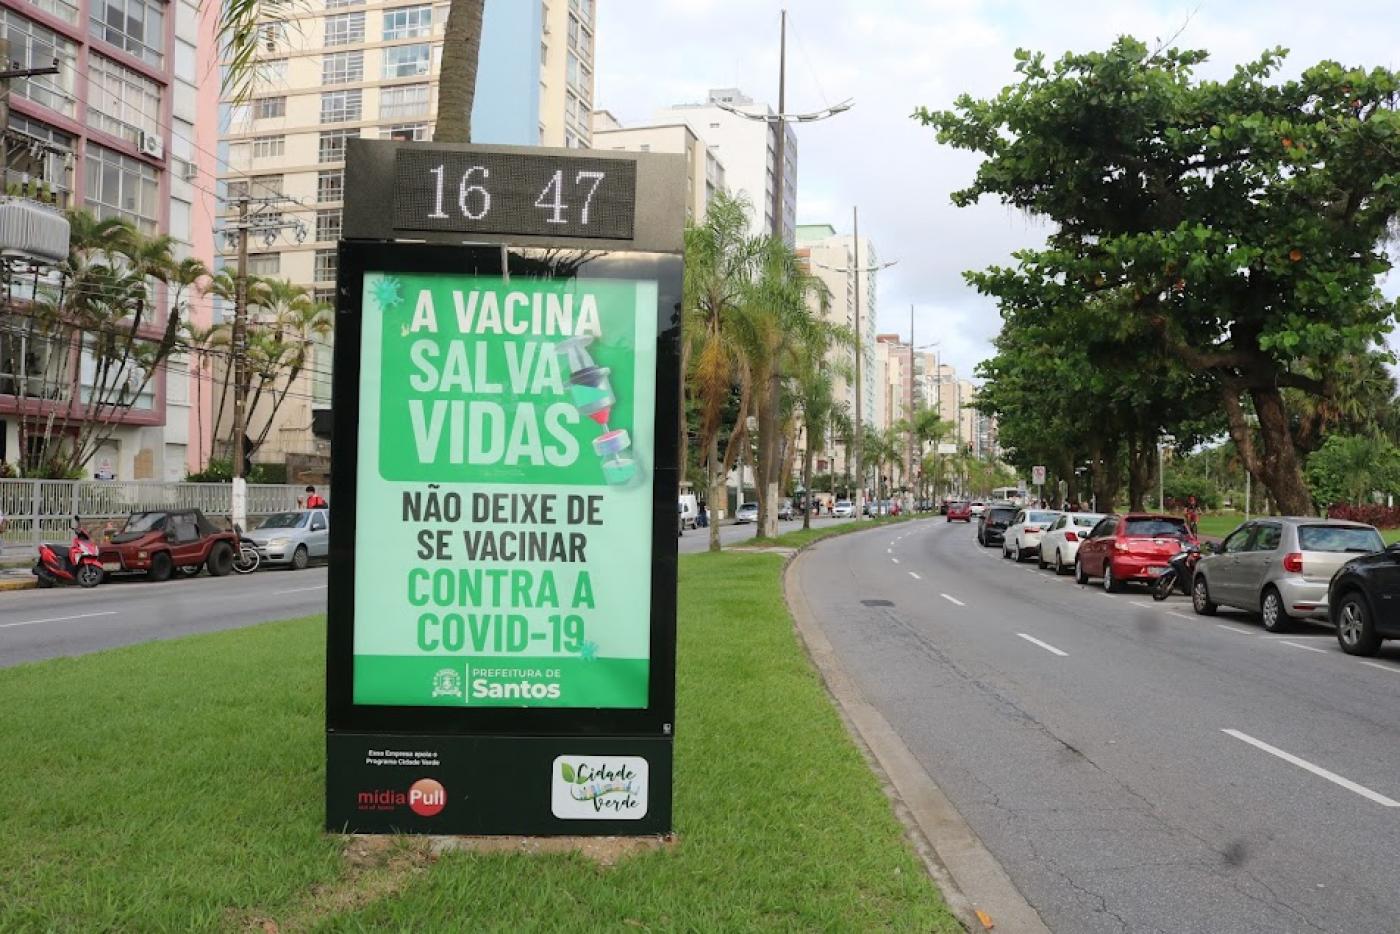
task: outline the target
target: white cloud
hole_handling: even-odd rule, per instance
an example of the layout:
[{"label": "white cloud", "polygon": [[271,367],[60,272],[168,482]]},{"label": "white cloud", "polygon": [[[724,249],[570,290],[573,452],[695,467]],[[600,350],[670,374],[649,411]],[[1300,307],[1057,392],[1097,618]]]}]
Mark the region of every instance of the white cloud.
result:
[{"label": "white cloud", "polygon": [[[948,109],[959,94],[990,95],[1014,78],[1012,53],[1017,46],[1043,51],[1052,59],[1069,50],[1101,49],[1125,32],[1151,44],[1184,28],[1174,45],[1208,49],[1214,57],[1201,73],[1218,78],[1277,44],[1293,49],[1284,71],[1291,75],[1324,58],[1365,66],[1394,66],[1394,0],[1362,0],[1343,6],[1286,0],[1087,0],[1069,3],[1022,0],[789,0],[788,110],[810,110],[853,96],[856,108],[829,121],[799,127],[798,213],[800,222],[829,222],[848,232],[851,204],[860,205],[861,231],[874,239],[881,257],[900,263],[880,276],[880,330],[907,333],[909,303],[916,305],[916,336],[920,343],[941,339],[944,358],[966,377],[986,355],[1000,323],[995,307],[964,284],[962,271],[1010,261],[1011,251],[1040,241],[1044,227],[993,202],[957,210],[948,195],[971,180],[977,159],[938,145],[932,133],[909,118],[916,105]],[[659,106],[702,99],[707,88],[734,86],[776,105],[779,0],[603,0],[598,4],[597,101],[625,123],[648,120]]]}]

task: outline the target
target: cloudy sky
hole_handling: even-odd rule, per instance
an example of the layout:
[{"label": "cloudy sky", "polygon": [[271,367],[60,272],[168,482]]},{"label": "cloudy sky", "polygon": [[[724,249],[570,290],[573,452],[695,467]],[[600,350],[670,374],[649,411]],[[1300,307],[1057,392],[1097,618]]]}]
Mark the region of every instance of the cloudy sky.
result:
[{"label": "cloudy sky", "polygon": [[854,97],[856,108],[829,121],[799,127],[798,223],[828,222],[849,233],[852,204],[859,205],[862,233],[871,236],[881,257],[900,261],[879,280],[880,329],[908,336],[910,304],[914,304],[917,342],[940,341],[944,358],[965,375],[986,355],[1000,322],[995,308],[964,285],[961,271],[1007,261],[1010,251],[1041,240],[1043,228],[992,201],[965,210],[951,207],[949,192],[966,184],[975,172],[976,158],[938,146],[932,132],[908,118],[917,105],[946,109],[961,91],[986,97],[1014,79],[1012,53],[1018,46],[1046,52],[1052,59],[1066,50],[1102,49],[1121,33],[1150,42],[1182,31],[1175,45],[1210,50],[1213,62],[1200,73],[1219,78],[1268,47],[1288,47],[1287,75],[1325,58],[1352,65],[1395,67],[1400,60],[1400,4],[1395,0],[1355,0],[1346,4],[1293,0],[1159,0],[1037,0],[628,0],[598,0],[596,105],[611,110],[625,126],[650,120],[658,106],[703,100],[707,88],[736,86],[776,105],[778,10],[788,8],[788,111],[802,112]]}]

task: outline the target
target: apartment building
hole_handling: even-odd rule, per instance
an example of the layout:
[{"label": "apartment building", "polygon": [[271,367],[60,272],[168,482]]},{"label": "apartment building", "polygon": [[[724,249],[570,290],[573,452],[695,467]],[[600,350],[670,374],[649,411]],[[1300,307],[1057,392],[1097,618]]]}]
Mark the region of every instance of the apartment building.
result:
[{"label": "apartment building", "polygon": [[[48,186],[60,206],[83,208],[100,218],[122,217],[147,234],[170,234],[177,258],[194,257],[213,262],[213,232],[208,220],[215,212],[217,167],[209,136],[200,136],[198,47],[213,25],[198,3],[181,0],[0,0],[0,32],[7,44],[7,59],[24,69],[58,64],[58,74],[11,79],[3,151],[8,180],[36,179]],[[190,376],[188,360],[178,355],[161,366],[122,416],[110,442],[88,463],[89,476],[105,479],[180,479],[201,465],[204,448],[194,426],[207,423],[208,396]],[[19,418],[25,418],[31,435],[47,432],[50,416],[69,411],[67,396],[18,404],[17,384],[34,376],[27,367],[44,365],[39,347],[5,348],[0,367],[11,368],[8,361],[25,360],[25,373],[0,373],[0,461],[19,462]],[[86,350],[71,349],[79,354],[77,400],[84,403],[92,392],[93,368]],[[145,335],[158,336],[166,319],[166,291],[156,286],[157,308]],[[195,301],[191,313],[195,324],[208,324],[208,303]],[[0,343],[26,339],[6,327]],[[142,382],[133,371],[132,386]]]},{"label": "apartment building", "polygon": [[[311,0],[290,6],[291,20],[265,25],[264,48],[251,98],[239,104],[224,100],[222,142],[228,164],[221,178],[230,197],[282,197],[288,201],[262,212],[268,225],[299,222],[305,237],[281,231],[265,239],[253,236],[248,271],[308,286],[321,301],[332,303],[344,194],[344,163],[347,141],[356,138],[420,141],[432,139],[448,1],[436,0]],[[487,0],[472,119],[473,141],[479,143],[584,147],[592,143],[595,0]],[[313,436],[312,424],[330,405],[330,346],[321,346],[278,413],[276,425],[256,457],[277,464],[296,457],[325,457],[329,445]],[[232,245],[226,245],[225,262],[232,262]],[[229,437],[229,425],[222,424],[221,437]]]},{"label": "apartment building", "polygon": [[702,220],[710,202],[717,193],[726,190],[724,166],[715,153],[686,123],[654,124],[624,128],[606,111],[596,111],[593,116],[592,145],[594,149],[685,154],[687,163],[687,220]]},{"label": "apartment building", "polygon": [[[709,90],[705,103],[679,104],[658,111],[653,122],[661,126],[682,121],[701,139],[724,165],[729,190],[744,196],[752,208],[751,233],[769,234],[774,231],[773,205],[778,168],[777,149],[778,129],[776,123],[741,116],[726,108],[757,116],[772,116],[775,112],[766,104],[756,102],[736,88]],[[791,124],[784,124],[785,138],[783,167],[782,230],[785,241],[793,245],[796,235],[795,210],[797,194],[797,136]]]}]

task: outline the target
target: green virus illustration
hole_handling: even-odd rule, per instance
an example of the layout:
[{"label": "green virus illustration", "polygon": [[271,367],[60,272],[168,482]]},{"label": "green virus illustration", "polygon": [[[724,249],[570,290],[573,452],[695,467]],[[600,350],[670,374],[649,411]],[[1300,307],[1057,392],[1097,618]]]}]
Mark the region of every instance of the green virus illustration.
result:
[{"label": "green virus illustration", "polygon": [[579,650],[581,658],[586,661],[592,661],[596,660],[599,647],[596,642],[590,640],[583,643]]},{"label": "green virus illustration", "polygon": [[402,301],[402,281],[395,276],[382,276],[372,285],[372,296],[380,311],[387,312],[396,308]]}]

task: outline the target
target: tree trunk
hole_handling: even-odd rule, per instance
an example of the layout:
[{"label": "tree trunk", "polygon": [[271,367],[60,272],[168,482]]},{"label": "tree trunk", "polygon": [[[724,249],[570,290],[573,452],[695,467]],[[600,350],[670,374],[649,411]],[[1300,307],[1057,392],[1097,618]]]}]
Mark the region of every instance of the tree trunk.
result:
[{"label": "tree trunk", "polygon": [[711,437],[707,456],[708,472],[709,500],[707,504],[708,515],[709,551],[718,552],[721,548],[718,508],[716,504],[724,501],[724,473],[719,455],[718,438],[717,433]]},{"label": "tree trunk", "polygon": [[779,465],[781,458],[779,440],[780,426],[779,419],[781,400],[781,381],[776,373],[771,373],[767,379],[759,384],[764,390],[758,398],[758,465],[755,485],[758,491],[759,511],[757,537],[770,537],[777,534],[777,510]]},{"label": "tree trunk", "polygon": [[1258,419],[1263,451],[1253,459],[1259,467],[1254,477],[1262,482],[1279,511],[1286,515],[1309,516],[1316,512],[1311,496],[1303,478],[1281,392],[1275,387],[1254,387],[1249,390]]},{"label": "tree trunk", "polygon": [[804,452],[802,473],[804,493],[801,502],[803,514],[803,530],[810,529],[811,525],[812,499],[811,489],[812,479],[812,468],[814,454],[811,443],[811,432],[808,431],[808,443]]},{"label": "tree trunk", "polygon": [[485,0],[452,0],[446,21],[439,79],[438,108],[435,123],[434,141],[444,143],[469,143],[471,139],[471,112],[473,107],[478,60],[480,51]]},{"label": "tree trunk", "polygon": [[1151,480],[1151,471],[1147,445],[1140,439],[1134,438],[1129,441],[1129,461],[1128,465],[1129,483],[1129,510],[1136,512],[1145,510],[1144,502]]}]

